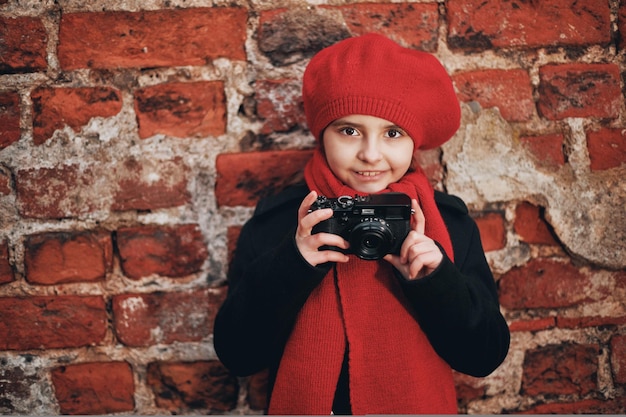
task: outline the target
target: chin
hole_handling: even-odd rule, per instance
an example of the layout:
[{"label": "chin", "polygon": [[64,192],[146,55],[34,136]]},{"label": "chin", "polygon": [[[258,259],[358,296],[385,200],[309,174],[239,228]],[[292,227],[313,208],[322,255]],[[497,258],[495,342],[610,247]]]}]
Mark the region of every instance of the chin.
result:
[{"label": "chin", "polygon": [[385,186],[377,186],[371,185],[373,186],[362,186],[356,187],[352,186],[351,188],[352,188],[356,191],[361,194],[374,194],[378,193],[382,191],[387,187]]}]

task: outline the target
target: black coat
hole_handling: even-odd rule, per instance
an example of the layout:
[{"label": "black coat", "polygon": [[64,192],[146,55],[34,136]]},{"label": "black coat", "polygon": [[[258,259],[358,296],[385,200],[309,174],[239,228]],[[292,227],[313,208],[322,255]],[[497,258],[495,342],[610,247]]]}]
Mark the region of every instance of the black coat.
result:
[{"label": "black coat", "polygon": [[[262,200],[257,206],[253,216],[242,228],[229,274],[229,289],[227,297],[216,318],[214,330],[214,344],[218,357],[229,370],[239,376],[249,375],[268,368],[270,372],[270,390],[283,350],[299,311],[312,291],[322,280],[332,266],[328,264],[312,267],[300,254],[295,243],[298,208],[309,190],[304,186],[294,186],[274,197]],[[486,376],[501,364],[508,351],[510,337],[508,327],[500,311],[494,279],[485,258],[477,227],[463,202],[455,197],[436,192],[435,199],[451,237],[454,253],[454,265],[445,254],[442,264],[431,275],[410,282],[397,274],[402,287],[417,315],[419,323],[436,351],[453,369],[474,376]]]}]

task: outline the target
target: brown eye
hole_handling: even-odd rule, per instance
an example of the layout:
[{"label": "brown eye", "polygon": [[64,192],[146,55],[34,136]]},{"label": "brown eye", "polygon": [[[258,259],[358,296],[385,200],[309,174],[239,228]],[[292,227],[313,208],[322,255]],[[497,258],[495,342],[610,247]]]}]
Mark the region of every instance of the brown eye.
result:
[{"label": "brown eye", "polygon": [[392,138],[398,138],[402,136],[403,134],[402,132],[396,129],[391,129],[387,131],[387,137]]},{"label": "brown eye", "polygon": [[357,132],[356,129],[355,129],[351,127],[346,127],[341,129],[341,132],[349,136],[353,136],[356,135]]}]

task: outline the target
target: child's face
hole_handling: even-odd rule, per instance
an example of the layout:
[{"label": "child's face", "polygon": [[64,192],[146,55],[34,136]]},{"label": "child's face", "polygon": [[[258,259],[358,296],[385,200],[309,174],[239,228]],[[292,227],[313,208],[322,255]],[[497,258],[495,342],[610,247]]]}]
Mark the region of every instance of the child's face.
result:
[{"label": "child's face", "polygon": [[409,169],[412,161],[414,146],[413,140],[398,126],[391,122],[377,117],[365,115],[350,115],[333,121],[324,131],[322,139],[327,161],[332,171],[338,179],[358,192],[368,194],[380,192],[390,184],[399,181]]}]

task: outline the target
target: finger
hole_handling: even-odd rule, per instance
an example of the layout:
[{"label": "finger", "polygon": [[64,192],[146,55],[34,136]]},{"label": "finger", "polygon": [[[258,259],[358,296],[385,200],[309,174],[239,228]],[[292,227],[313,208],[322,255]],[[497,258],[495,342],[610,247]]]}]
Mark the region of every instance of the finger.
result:
[{"label": "finger", "polygon": [[402,266],[406,263],[401,261],[401,257],[397,255],[391,254],[387,254],[382,258],[386,261],[392,264],[396,269],[401,270]]},{"label": "finger", "polygon": [[410,248],[419,241],[419,236],[423,236],[418,234],[415,230],[411,230],[407,235],[401,247],[400,254],[401,261],[405,263],[407,262]]},{"label": "finger", "polygon": [[409,267],[409,279],[413,279],[417,277],[421,270],[423,269],[424,265],[421,257],[416,257],[410,262]]},{"label": "finger", "polygon": [[323,263],[329,262],[333,262],[344,263],[348,262],[350,258],[346,255],[340,252],[331,250],[322,251],[318,252],[315,256],[315,265],[319,265]]},{"label": "finger", "polygon": [[300,220],[300,225],[301,229],[300,232],[302,235],[306,235],[311,234],[313,227],[319,223],[332,217],[333,215],[333,210],[329,208],[323,209],[315,210]]},{"label": "finger", "polygon": [[298,216],[299,220],[303,218],[307,215],[311,205],[315,202],[317,198],[317,194],[316,191],[311,191],[303,200],[298,210]]},{"label": "finger", "polygon": [[407,279],[410,279],[409,265],[401,260],[400,256],[390,254],[383,257],[383,259],[391,264],[395,269],[399,271],[401,275]]},{"label": "finger", "polygon": [[388,254],[383,257],[383,261],[384,260],[388,262],[393,266],[400,271],[402,271],[403,263],[401,260],[400,256],[394,255],[392,254]]},{"label": "finger", "polygon": [[315,210],[309,213],[311,206],[317,199],[317,194],[315,191],[311,191],[303,200],[298,210],[298,227],[296,233],[296,238],[304,238],[311,234],[312,228],[318,223],[331,217],[332,217],[332,209],[323,209]]},{"label": "finger", "polygon": [[308,250],[302,253],[302,255],[307,262],[312,265],[315,266],[328,262],[339,262],[343,263],[348,262],[350,258],[345,254],[339,251],[333,250],[328,250],[318,251],[317,248],[313,250]]},{"label": "finger", "polygon": [[443,258],[443,256],[439,248],[432,243],[432,241],[423,241],[425,242],[418,243],[412,246],[408,255],[410,266],[409,270],[410,272],[410,277],[424,276],[435,270],[440,264]]},{"label": "finger", "polygon": [[342,238],[341,236],[329,233],[319,233],[310,236],[309,240],[310,244],[310,248],[313,250],[319,250],[320,247],[325,246],[331,246],[338,247],[342,249],[349,249],[349,242]]},{"label": "finger", "polygon": [[[349,243],[339,236],[327,233],[321,233],[309,236],[306,240],[310,250],[307,250],[308,258],[312,260],[310,263],[317,265],[327,262],[347,262],[350,258],[338,249],[348,249]],[[320,248],[326,246],[330,246],[334,248],[320,250]]]},{"label": "finger", "polygon": [[420,234],[424,234],[425,228],[425,224],[426,220],[423,212],[416,199],[412,199],[412,208],[414,212],[413,217],[415,223],[414,230]]}]

